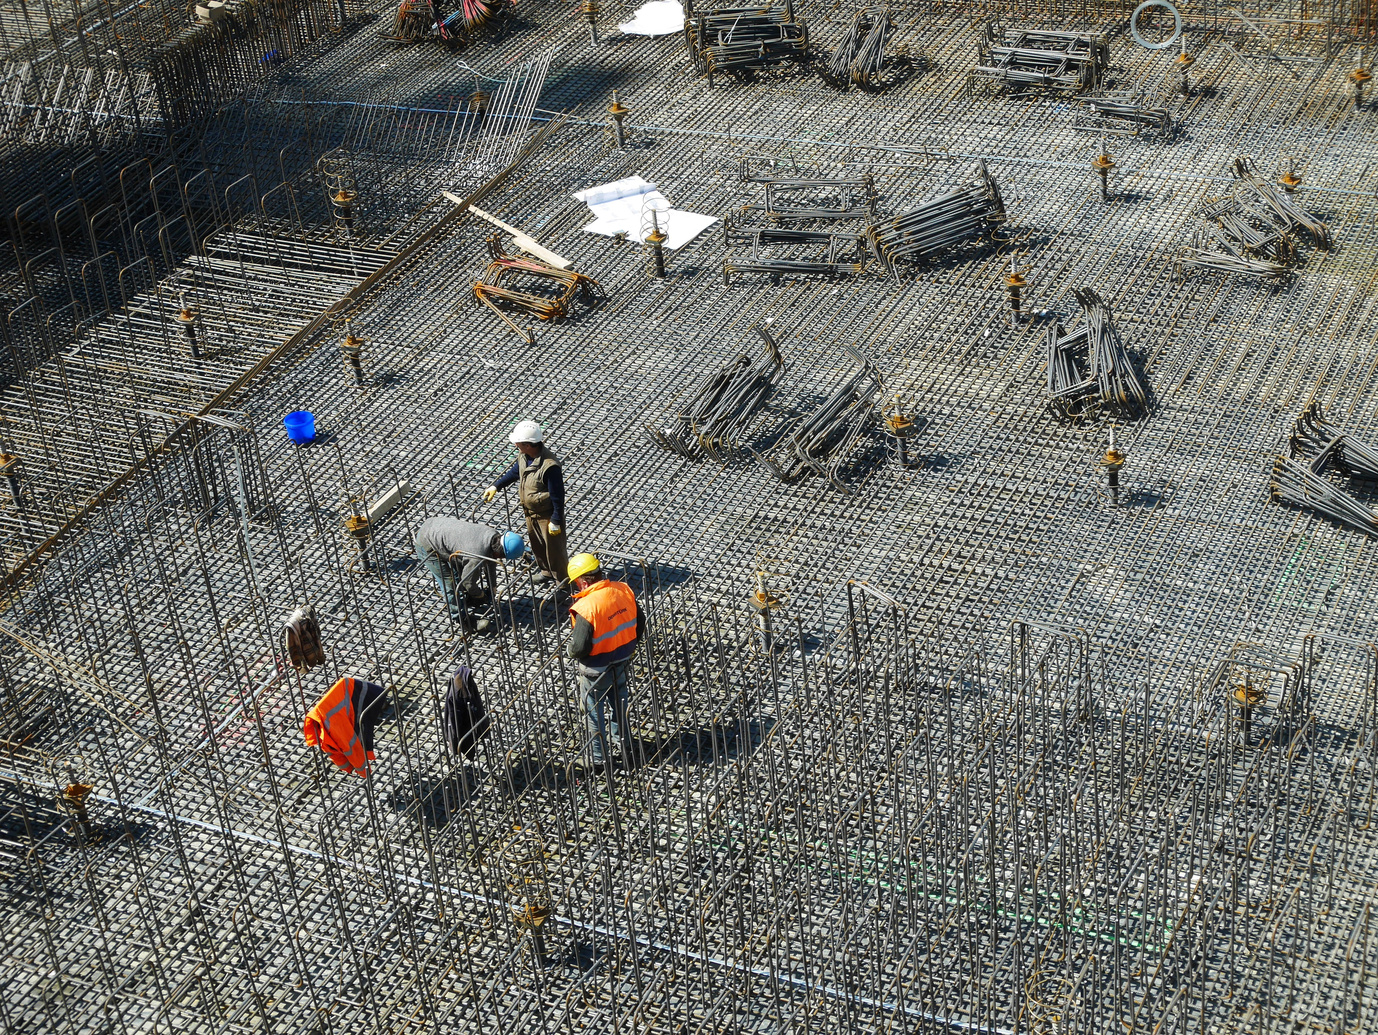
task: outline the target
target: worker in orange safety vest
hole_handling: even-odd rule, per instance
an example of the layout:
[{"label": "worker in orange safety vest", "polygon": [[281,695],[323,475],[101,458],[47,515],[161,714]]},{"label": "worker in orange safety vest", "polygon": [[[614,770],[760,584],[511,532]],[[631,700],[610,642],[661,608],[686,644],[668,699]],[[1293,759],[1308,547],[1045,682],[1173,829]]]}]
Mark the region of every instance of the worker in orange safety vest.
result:
[{"label": "worker in orange safety vest", "polygon": [[638,641],[644,633],[645,624],[632,589],[624,583],[613,581],[604,576],[597,556],[583,552],[570,560],[566,573],[575,590],[570,610],[572,631],[567,654],[577,661],[582,704],[591,737],[591,750],[595,768],[601,769],[606,763],[608,753],[605,746],[608,735],[619,742],[624,762],[632,764],[630,727],[627,720],[628,690],[627,668]]},{"label": "worker in orange safety vest", "polygon": [[307,745],[320,747],[339,768],[366,778],[369,774],[369,764],[374,758],[374,728],[386,705],[386,691],[384,687],[355,677],[343,677],[331,686],[306,714],[303,730]]}]

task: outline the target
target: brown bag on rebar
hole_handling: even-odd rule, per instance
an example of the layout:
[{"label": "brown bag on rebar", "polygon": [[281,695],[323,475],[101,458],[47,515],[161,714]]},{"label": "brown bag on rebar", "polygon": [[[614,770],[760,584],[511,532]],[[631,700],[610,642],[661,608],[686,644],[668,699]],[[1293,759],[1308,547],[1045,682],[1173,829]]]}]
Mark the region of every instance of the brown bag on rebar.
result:
[{"label": "brown bag on rebar", "polygon": [[299,672],[304,672],[313,667],[324,664],[325,660],[319,625],[312,606],[308,605],[294,611],[286,618],[283,633],[284,646],[290,665]]}]

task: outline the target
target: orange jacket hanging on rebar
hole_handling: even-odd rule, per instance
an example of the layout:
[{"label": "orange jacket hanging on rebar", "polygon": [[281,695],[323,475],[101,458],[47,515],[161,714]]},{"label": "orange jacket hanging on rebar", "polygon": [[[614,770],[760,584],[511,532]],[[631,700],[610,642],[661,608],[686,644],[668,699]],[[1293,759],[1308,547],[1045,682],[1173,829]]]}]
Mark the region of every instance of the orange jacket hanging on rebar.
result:
[{"label": "orange jacket hanging on rebar", "polygon": [[306,743],[321,748],[342,770],[365,777],[369,776],[369,762],[375,758],[373,747],[373,728],[382,709],[381,705],[386,692],[382,686],[352,677],[343,677],[332,686],[307,713],[303,730]]},{"label": "orange jacket hanging on rebar", "polygon": [[570,610],[572,623],[575,616],[585,618],[592,627],[592,646],[587,661],[594,665],[609,663],[599,658],[637,640],[637,604],[633,591],[626,584],[606,579],[577,594]]}]

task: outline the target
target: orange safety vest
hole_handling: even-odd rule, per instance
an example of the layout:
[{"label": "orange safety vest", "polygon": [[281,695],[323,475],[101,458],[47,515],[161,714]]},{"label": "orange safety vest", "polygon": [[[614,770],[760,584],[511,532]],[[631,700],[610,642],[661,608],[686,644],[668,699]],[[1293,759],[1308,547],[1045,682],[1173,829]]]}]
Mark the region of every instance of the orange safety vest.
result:
[{"label": "orange safety vest", "polygon": [[576,615],[588,621],[593,629],[591,659],[632,642],[636,639],[637,605],[633,591],[626,584],[605,579],[576,595],[570,609],[572,625]]},{"label": "orange safety vest", "polygon": [[340,769],[366,777],[368,774],[368,762],[375,758],[374,752],[365,750],[362,738],[358,734],[354,703],[356,680],[352,677],[343,677],[332,686],[306,714],[303,731],[307,745],[320,747]]}]

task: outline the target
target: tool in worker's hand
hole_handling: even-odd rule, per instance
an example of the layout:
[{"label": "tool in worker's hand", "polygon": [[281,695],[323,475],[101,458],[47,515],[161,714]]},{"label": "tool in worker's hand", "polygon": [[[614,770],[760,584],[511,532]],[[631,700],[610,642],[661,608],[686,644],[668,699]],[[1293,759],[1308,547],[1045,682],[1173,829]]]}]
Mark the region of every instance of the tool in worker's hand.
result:
[{"label": "tool in worker's hand", "polygon": [[[470,204],[467,209],[488,222],[510,234],[516,247],[534,256],[559,269],[570,268],[571,262],[546,248],[524,233],[474,205]],[[442,191],[443,196],[457,205],[463,205],[465,200],[448,191]]]}]

